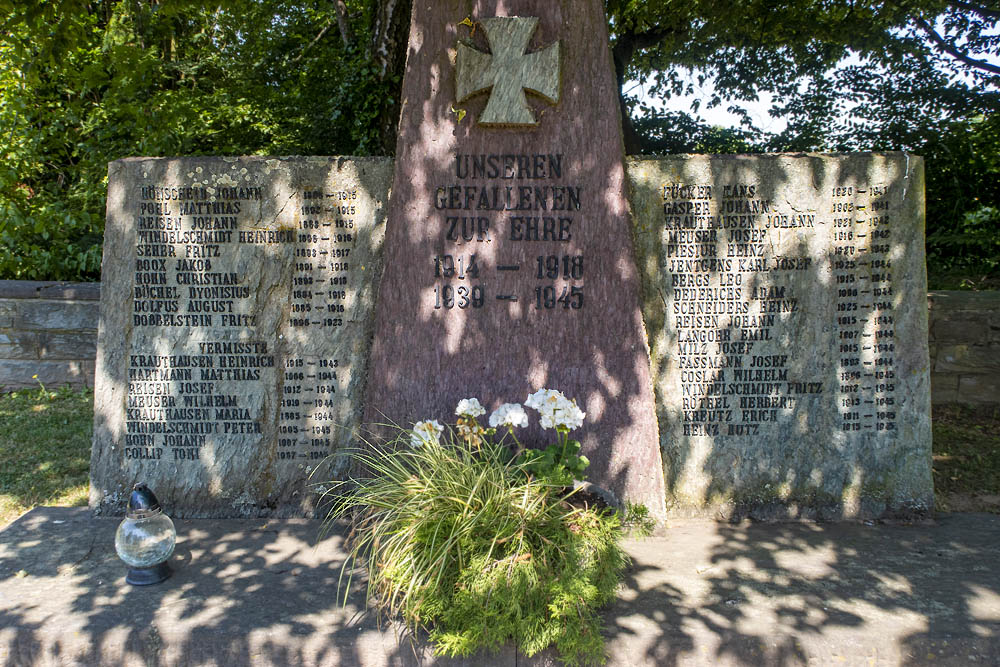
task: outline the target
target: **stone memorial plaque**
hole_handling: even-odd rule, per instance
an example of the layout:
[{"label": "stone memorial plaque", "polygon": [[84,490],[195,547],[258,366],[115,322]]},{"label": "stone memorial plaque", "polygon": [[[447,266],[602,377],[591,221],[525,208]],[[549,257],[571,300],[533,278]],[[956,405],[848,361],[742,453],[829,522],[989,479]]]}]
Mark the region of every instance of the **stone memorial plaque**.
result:
[{"label": "stone memorial plaque", "polygon": [[795,506],[830,517],[928,510],[933,497],[930,469],[931,440],[924,234],[924,184],[921,158],[901,154],[694,156],[634,160],[628,165],[645,299],[644,313],[650,339],[668,507],[678,509],[725,505],[762,508]]},{"label": "stone memorial plaque", "polygon": [[133,482],[145,481],[177,517],[288,515],[309,512],[315,497],[306,484],[325,481],[344,469],[345,462],[329,456],[350,443],[359,422],[378,276],[391,162],[383,159],[285,158],[226,158],[126,159],[110,164],[96,380],[94,440],[91,470],[91,506],[98,511],[122,511]]},{"label": "stone memorial plaque", "polygon": [[[523,402],[530,393],[543,387],[561,390],[587,413],[583,428],[575,432],[592,464],[587,472],[592,481],[661,514],[663,491],[654,406],[625,187],[620,117],[602,4],[594,0],[574,3],[518,0],[499,2],[447,0],[413,8],[393,192],[387,229],[385,273],[380,291],[366,421],[408,425],[419,419],[453,420],[457,401],[475,395],[490,411],[505,402]],[[535,426],[524,437],[529,444],[544,445],[555,440]]]}]

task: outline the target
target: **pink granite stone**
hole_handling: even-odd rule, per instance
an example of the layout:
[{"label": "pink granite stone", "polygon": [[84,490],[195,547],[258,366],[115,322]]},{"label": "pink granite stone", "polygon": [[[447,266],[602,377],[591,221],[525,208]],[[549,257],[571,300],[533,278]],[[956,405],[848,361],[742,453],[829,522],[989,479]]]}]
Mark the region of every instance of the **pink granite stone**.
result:
[{"label": "pink granite stone", "polygon": [[[489,411],[506,402],[523,402],[528,394],[542,387],[561,390],[587,413],[584,426],[575,432],[591,462],[589,478],[624,498],[645,504],[657,515],[663,510],[663,482],[647,344],[642,320],[624,172],[620,117],[602,3],[549,1],[459,2],[414,3],[393,187],[386,233],[385,257],[365,415],[369,424],[389,420],[406,427],[420,418],[454,422],[454,408],[461,398],[476,396]],[[477,78],[491,71],[529,81],[546,77],[533,69],[553,56],[521,59],[509,44],[491,44],[486,37],[489,17],[538,17],[526,52],[539,54],[558,42],[558,95],[526,95],[537,125],[477,125],[492,91],[456,101],[456,65],[460,40],[480,54],[492,52],[498,65],[492,69],[478,54]],[[526,441],[539,447],[554,441],[554,432],[540,431],[535,414]]]}]

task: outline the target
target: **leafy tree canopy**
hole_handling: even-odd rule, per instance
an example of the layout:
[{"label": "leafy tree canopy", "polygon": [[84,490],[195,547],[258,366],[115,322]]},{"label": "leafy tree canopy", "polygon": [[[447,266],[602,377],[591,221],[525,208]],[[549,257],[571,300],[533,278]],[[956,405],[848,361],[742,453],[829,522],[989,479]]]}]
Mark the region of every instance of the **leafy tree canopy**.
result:
[{"label": "leafy tree canopy", "polygon": [[[195,154],[381,154],[392,153],[410,10],[408,0],[0,0],[0,244],[0,278],[97,279],[108,162],[125,156]],[[785,4],[762,0],[721,3],[709,0],[606,0],[612,48],[620,89],[626,147],[630,153],[783,151],[790,150],[910,150],[927,158],[929,251],[935,267],[990,273],[1000,231],[1000,120],[1000,10],[985,0],[794,0]],[[759,130],[741,104],[772,94],[772,115],[785,121],[785,129],[772,135]],[[660,102],[696,90],[711,80],[714,92],[688,112],[664,111]],[[702,107],[727,106],[743,118],[739,128],[711,127],[697,116]]]},{"label": "leafy tree canopy", "polygon": [[[895,0],[867,3],[844,0],[803,0],[787,3],[753,0],[728,5],[707,0],[679,3],[668,0],[608,0],[613,49],[622,95],[626,147],[634,153],[906,150],[926,159],[928,254],[932,283],[948,288],[964,282],[1000,287],[1000,57],[1000,6],[984,0]],[[772,96],[771,116],[785,121],[785,129],[772,135],[757,128],[742,103],[756,101],[765,92]],[[743,119],[738,128],[711,128],[698,119],[699,108],[723,106]],[[691,112],[664,112],[658,102],[697,91],[709,80],[714,91],[707,99],[695,98]],[[629,94],[629,81],[639,81],[646,95]]]}]

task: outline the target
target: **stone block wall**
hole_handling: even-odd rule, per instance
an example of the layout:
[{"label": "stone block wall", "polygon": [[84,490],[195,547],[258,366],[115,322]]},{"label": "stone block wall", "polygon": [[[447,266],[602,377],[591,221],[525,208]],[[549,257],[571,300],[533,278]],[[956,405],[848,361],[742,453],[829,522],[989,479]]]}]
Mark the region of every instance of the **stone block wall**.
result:
[{"label": "stone block wall", "polygon": [[975,292],[955,291],[938,291],[929,293],[929,348],[932,376],[932,403],[936,405],[953,403],[972,405],[1000,404],[1000,291]]},{"label": "stone block wall", "polygon": [[21,281],[0,281],[0,392],[38,386],[40,382],[51,389],[69,384],[75,387],[93,387],[99,307],[100,283],[76,283]]},{"label": "stone block wall", "polygon": [[[93,387],[100,284],[20,281],[0,281],[0,391],[9,391],[25,387],[36,387],[39,380],[48,387],[55,388],[67,384],[78,387]],[[1000,405],[1000,292],[935,291],[928,295],[929,317],[929,342],[933,404]]]}]

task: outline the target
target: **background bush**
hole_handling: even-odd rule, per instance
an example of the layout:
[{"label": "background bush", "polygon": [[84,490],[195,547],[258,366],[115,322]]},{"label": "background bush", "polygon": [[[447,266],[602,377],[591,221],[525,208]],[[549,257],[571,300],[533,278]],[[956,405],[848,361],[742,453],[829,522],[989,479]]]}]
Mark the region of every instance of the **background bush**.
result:
[{"label": "background bush", "polygon": [[[0,279],[98,280],[108,162],[125,157],[217,154],[366,155],[392,152],[405,54],[410,0],[170,0],[0,0]],[[931,0],[878,3],[746,0],[735,13],[729,4],[697,0],[680,5],[670,0],[606,0],[612,49],[620,88],[626,146],[630,154],[705,152],[906,150],[926,157],[928,254],[932,287],[1000,286],[994,257],[1000,231],[994,213],[1000,206],[1000,15],[986,3]],[[770,114],[787,122],[787,129],[771,134],[756,126],[744,104],[764,94],[774,96]],[[725,105],[743,118],[738,128],[713,127],[700,119],[700,109]],[[664,111],[661,103],[681,94],[696,94],[690,111]]]}]

